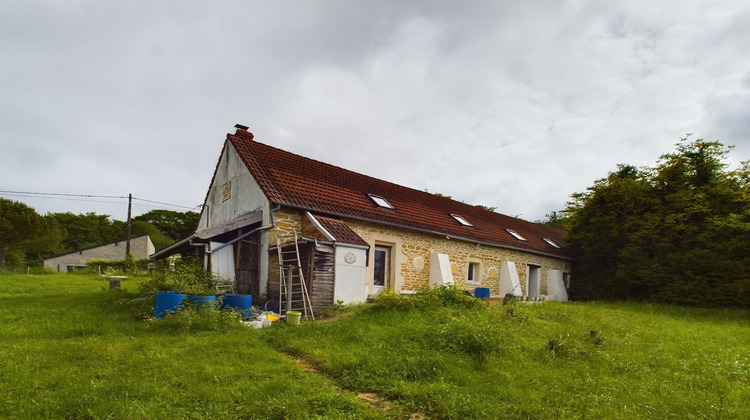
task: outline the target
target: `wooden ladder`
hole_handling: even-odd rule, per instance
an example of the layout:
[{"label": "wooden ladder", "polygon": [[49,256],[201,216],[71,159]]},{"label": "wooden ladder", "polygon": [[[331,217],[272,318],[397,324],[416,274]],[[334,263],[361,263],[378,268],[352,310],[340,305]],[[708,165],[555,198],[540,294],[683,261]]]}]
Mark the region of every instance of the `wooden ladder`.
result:
[{"label": "wooden ladder", "polygon": [[[279,300],[279,311],[282,315],[291,310],[300,311],[304,318],[314,320],[314,316],[300,258],[297,233],[295,231],[293,235],[276,235],[276,244],[278,255],[280,279]],[[282,239],[293,239],[293,247],[289,242],[283,250],[282,245]]]}]

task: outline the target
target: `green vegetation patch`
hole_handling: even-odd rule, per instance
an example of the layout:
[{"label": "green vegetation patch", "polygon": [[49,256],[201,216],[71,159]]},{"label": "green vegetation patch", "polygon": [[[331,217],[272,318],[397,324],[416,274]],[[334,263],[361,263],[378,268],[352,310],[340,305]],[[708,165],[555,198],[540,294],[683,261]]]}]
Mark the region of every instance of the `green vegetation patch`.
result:
[{"label": "green vegetation patch", "polygon": [[537,305],[484,306],[467,308],[448,305],[425,306],[405,304],[386,295],[386,303],[352,308],[354,315],[329,323],[305,323],[299,328],[281,328],[261,331],[272,346],[309,361],[343,387],[359,392],[373,392],[396,401],[414,411],[439,418],[745,418],[750,416],[750,333],[746,310],[697,310],[671,306],[628,303],[548,303]]},{"label": "green vegetation patch", "polygon": [[127,303],[138,295],[127,290],[139,288],[135,280],[123,280],[123,291],[109,291],[107,282],[93,276],[71,275],[48,275],[44,276],[0,275],[0,373],[0,418],[237,418],[380,418],[380,414],[367,404],[330,386],[323,378],[300,371],[294,362],[268,345],[255,330],[239,327],[231,330],[206,328],[217,323],[155,322],[138,321]]},{"label": "green vegetation patch", "polygon": [[448,288],[422,292],[407,298],[385,295],[374,305],[338,306],[336,320],[254,330],[224,319],[232,313],[192,308],[159,321],[138,321],[132,300],[141,295],[140,280],[124,279],[121,291],[109,291],[107,281],[91,275],[0,275],[0,417],[5,418],[332,418],[407,418],[415,413],[431,418],[750,418],[750,327],[747,310],[686,308],[666,305],[629,303],[555,303],[490,306]]}]

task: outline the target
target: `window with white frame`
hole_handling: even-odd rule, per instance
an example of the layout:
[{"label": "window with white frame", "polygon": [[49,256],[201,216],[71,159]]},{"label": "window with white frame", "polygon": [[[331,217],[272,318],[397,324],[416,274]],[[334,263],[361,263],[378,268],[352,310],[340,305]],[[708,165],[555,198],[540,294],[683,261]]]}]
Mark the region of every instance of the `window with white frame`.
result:
[{"label": "window with white frame", "polygon": [[506,229],[507,232],[515,238],[521,241],[527,241],[526,238],[525,238],[517,232],[513,230],[509,229]]},{"label": "window with white frame", "polygon": [[476,262],[469,262],[467,272],[467,281],[472,282],[480,282],[481,280],[480,267],[480,263]]},{"label": "window with white frame", "polygon": [[560,248],[560,246],[556,243],[550,239],[548,238],[543,238],[544,241],[550,245],[556,248]]},{"label": "window with white frame", "polygon": [[468,227],[472,227],[474,226],[463,217],[459,215],[455,214],[451,214],[452,217],[459,223],[464,226]]},{"label": "window with white frame", "polygon": [[395,208],[384,198],[380,196],[372,194],[367,194],[370,199],[379,207],[394,210]]}]

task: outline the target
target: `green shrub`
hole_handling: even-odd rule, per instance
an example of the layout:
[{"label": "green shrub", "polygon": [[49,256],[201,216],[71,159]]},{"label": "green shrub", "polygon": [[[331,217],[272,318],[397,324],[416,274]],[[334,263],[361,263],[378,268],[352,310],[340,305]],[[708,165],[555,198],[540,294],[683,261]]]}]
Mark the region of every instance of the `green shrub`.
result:
[{"label": "green shrub", "polygon": [[223,331],[241,327],[240,321],[242,317],[240,312],[232,309],[222,308],[218,304],[204,305],[192,305],[187,299],[178,310],[162,319],[155,322],[153,328],[159,331],[179,332],[194,331]]},{"label": "green shrub", "polygon": [[403,295],[391,290],[382,289],[378,294],[374,300],[375,307],[383,309],[387,309],[406,310],[414,308],[414,302],[409,296]]},{"label": "green shrub", "polygon": [[457,308],[474,309],[487,306],[481,300],[473,297],[465,291],[453,285],[441,286],[433,288],[425,288],[418,291],[415,297],[415,306],[421,308],[427,308],[448,307]]},{"label": "green shrub", "polygon": [[89,272],[97,274],[114,275],[131,275],[146,271],[150,262],[150,259],[142,259],[136,260],[132,254],[128,254],[124,260],[91,259],[86,263],[86,267]]},{"label": "green shrub", "polygon": [[163,292],[172,291],[187,294],[215,294],[216,292],[214,277],[204,269],[200,260],[194,259],[185,259],[176,262],[173,269],[166,268],[158,270],[154,273],[153,277],[141,284],[141,294],[145,296],[152,295],[158,292]]},{"label": "green shrub", "polygon": [[379,292],[374,302],[376,307],[383,309],[395,309],[402,310],[415,309],[426,310],[447,307],[459,309],[473,309],[486,307],[482,301],[473,297],[463,290],[453,285],[441,286],[433,288],[422,288],[413,296],[403,295],[391,290],[383,290]]}]

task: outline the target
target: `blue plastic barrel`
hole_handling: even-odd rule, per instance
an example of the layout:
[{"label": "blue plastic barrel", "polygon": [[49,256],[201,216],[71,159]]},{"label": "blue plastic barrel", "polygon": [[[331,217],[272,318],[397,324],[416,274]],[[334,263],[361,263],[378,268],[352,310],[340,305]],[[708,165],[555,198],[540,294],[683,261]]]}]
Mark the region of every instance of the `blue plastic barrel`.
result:
[{"label": "blue plastic barrel", "polygon": [[216,295],[188,295],[187,297],[193,307],[199,307],[213,305],[216,303]]},{"label": "blue plastic barrel", "polygon": [[173,312],[177,310],[181,304],[186,295],[172,292],[168,292],[164,293],[156,293],[156,296],[152,315],[156,318],[161,318],[169,312]]},{"label": "blue plastic barrel", "polygon": [[252,316],[252,295],[240,294],[228,294],[224,296],[223,306],[238,310],[244,318],[248,318]]},{"label": "blue plastic barrel", "polygon": [[489,298],[490,296],[490,288],[484,287],[477,287],[479,288],[475,288],[474,295],[476,298],[480,299]]}]

